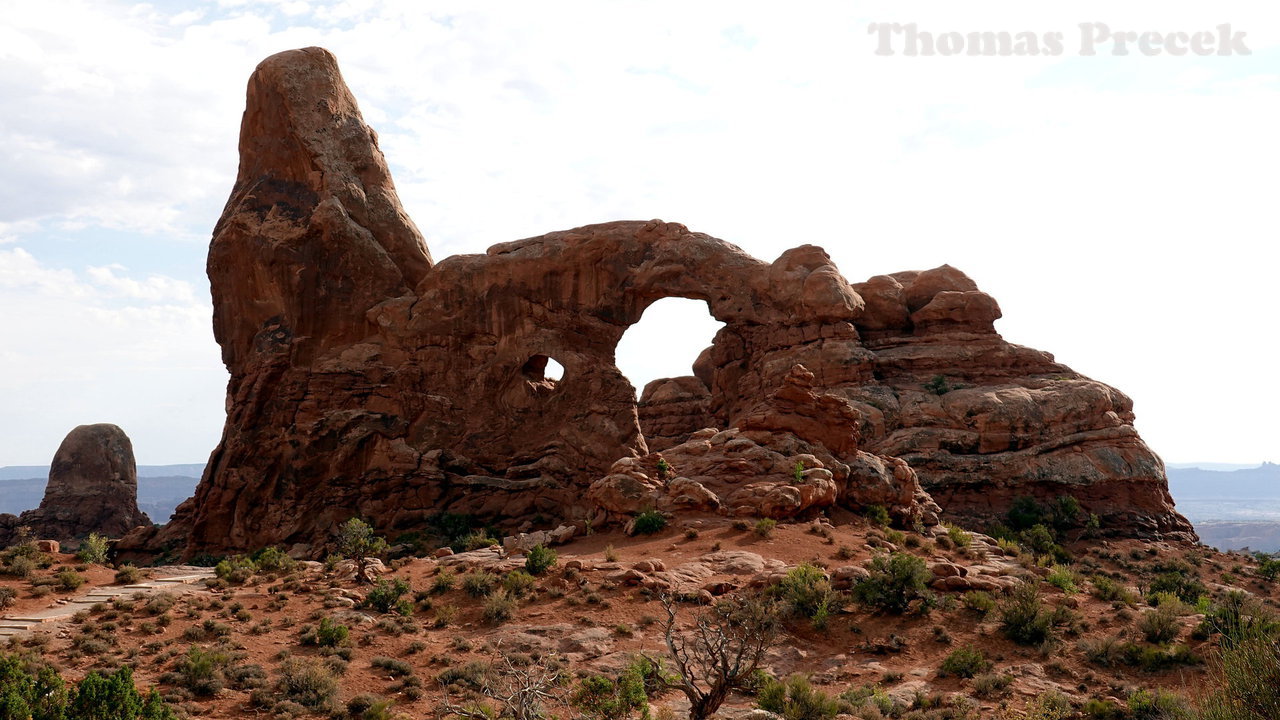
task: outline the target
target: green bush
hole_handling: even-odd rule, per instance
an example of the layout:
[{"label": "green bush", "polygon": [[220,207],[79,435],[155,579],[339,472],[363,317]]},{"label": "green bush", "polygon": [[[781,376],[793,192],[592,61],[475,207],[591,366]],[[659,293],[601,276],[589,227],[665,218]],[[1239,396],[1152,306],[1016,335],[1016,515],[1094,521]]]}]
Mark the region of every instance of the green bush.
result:
[{"label": "green bush", "polygon": [[491,593],[486,599],[483,607],[482,614],[485,621],[495,625],[500,624],[511,618],[514,614],[517,604],[516,599],[505,589]]},{"label": "green bush", "polygon": [[667,524],[667,518],[660,512],[656,510],[646,510],[637,515],[632,522],[632,535],[653,534],[659,532],[665,528]]},{"label": "green bush", "polygon": [[273,546],[268,546],[255,552],[251,557],[258,570],[262,572],[287,572],[293,570],[298,562],[278,548]]},{"label": "green bush", "polygon": [[382,613],[386,613],[394,611],[406,615],[411,613],[404,612],[405,608],[401,605],[400,598],[410,591],[410,585],[400,577],[393,580],[382,579],[377,582],[374,587],[369,590],[364,601],[365,606]]},{"label": "green bush", "polygon": [[958,548],[962,549],[967,548],[971,544],[972,538],[971,534],[958,526],[946,524],[947,536],[952,543]]},{"label": "green bush", "polygon": [[882,505],[869,505],[864,508],[864,516],[873,524],[882,527],[888,527],[891,521],[891,519],[887,509]]},{"label": "green bush", "polygon": [[384,656],[376,656],[371,661],[372,667],[379,669],[386,670],[392,677],[404,677],[413,675],[413,669],[411,665],[405,661]]},{"label": "green bush", "polygon": [[786,604],[792,614],[810,619],[817,626],[824,624],[830,612],[833,595],[829,580],[823,570],[809,563],[803,563],[787,572],[777,585],[776,592]]},{"label": "green bush", "polygon": [[760,518],[755,524],[753,530],[756,536],[766,539],[771,537],[775,529],[777,524],[776,520],[769,518]]},{"label": "green bush", "polygon": [[1264,607],[1256,600],[1239,591],[1232,591],[1225,596],[1220,603],[1214,604],[1208,611],[1196,631],[1197,635],[1206,638],[1214,634],[1221,634],[1221,643],[1226,647],[1242,640],[1255,637],[1275,638],[1280,635],[1280,624],[1272,613]]},{"label": "green bush", "polygon": [[525,569],[531,575],[536,576],[541,575],[556,564],[557,560],[557,555],[556,551],[546,547],[542,544],[538,544],[529,550],[525,559]]},{"label": "green bush", "polygon": [[1176,639],[1181,629],[1179,618],[1169,603],[1163,603],[1153,611],[1144,613],[1138,623],[1138,628],[1148,642],[1156,644],[1164,644]]},{"label": "green bush", "polygon": [[276,692],[288,701],[313,710],[326,711],[332,708],[338,692],[338,683],[332,672],[323,664],[312,659],[292,657],[286,659],[279,665],[279,676],[276,686]]},{"label": "green bush", "polygon": [[1163,572],[1156,576],[1150,583],[1146,593],[1148,597],[1161,593],[1169,593],[1175,595],[1184,602],[1194,605],[1200,597],[1207,594],[1207,589],[1192,573],[1191,567],[1184,569]]},{"label": "green bush", "polygon": [[1191,719],[1190,711],[1185,700],[1170,691],[1161,688],[1157,688],[1153,690],[1139,689],[1128,697],[1128,719],[1133,720],[1178,720],[1182,718]]},{"label": "green bush", "polygon": [[939,396],[944,395],[956,388],[949,384],[945,376],[939,374],[931,377],[930,380],[923,384],[923,388],[929,392]]},{"label": "green bush", "polygon": [[1113,579],[1103,575],[1094,575],[1090,580],[1092,585],[1091,594],[1098,599],[1109,602],[1121,602],[1128,605],[1132,605],[1136,602],[1133,594],[1118,582]]},{"label": "green bush", "polygon": [[638,714],[642,718],[648,718],[648,699],[642,678],[636,673],[628,669],[615,680],[601,675],[590,676],[582,679],[573,690],[569,699],[570,704],[582,712],[586,718],[594,720],[624,720]]},{"label": "green bush", "polygon": [[1000,607],[1002,631],[1010,640],[1023,645],[1042,645],[1053,638],[1053,628],[1052,615],[1041,603],[1036,585],[1029,583],[1024,583],[1013,590]]},{"label": "green bush", "polygon": [[107,538],[96,533],[90,533],[87,538],[83,540],[76,554],[77,559],[83,563],[102,564],[106,562],[109,548],[109,543]]},{"label": "green bush", "polygon": [[462,582],[462,587],[467,594],[473,597],[485,597],[492,593],[497,585],[497,577],[487,572],[479,571],[472,571],[463,575]]},{"label": "green bush", "polygon": [[230,661],[226,654],[210,650],[205,650],[197,646],[191,646],[186,655],[176,662],[174,676],[165,678],[186,689],[197,696],[210,697],[214,695],[225,686],[224,670]]},{"label": "green bush", "polygon": [[63,718],[91,720],[176,720],[177,716],[154,690],[144,696],[135,688],[131,668],[126,666],[104,676],[95,670],[77,684],[68,686],[52,667],[42,661],[20,658],[13,655],[0,655],[0,718],[7,720],[59,720]]},{"label": "green bush", "polygon": [[993,596],[989,593],[985,591],[967,591],[962,597],[962,603],[968,609],[981,614],[985,616],[995,610],[996,606],[996,602]]},{"label": "green bush", "polygon": [[1216,689],[1201,701],[1198,720],[1273,720],[1280,717],[1280,643],[1267,633],[1253,630],[1238,638],[1231,644],[1222,648],[1220,657],[1213,668],[1212,675]]},{"label": "green bush", "polygon": [[73,591],[79,588],[86,582],[86,578],[73,570],[69,569],[64,569],[56,575],[57,582],[60,588],[65,591]]},{"label": "green bush", "polygon": [[221,560],[215,567],[215,575],[220,579],[233,584],[242,584],[251,578],[253,574],[257,571],[257,567],[250,558],[242,554]]},{"label": "green bush", "polygon": [[10,587],[0,587],[0,610],[6,609],[14,605],[16,602],[17,593],[15,589]]},{"label": "green bush", "polygon": [[519,598],[531,593],[536,586],[536,579],[527,572],[520,570],[515,570],[503,577],[502,582],[503,589],[507,591],[511,596]]},{"label": "green bush", "polygon": [[343,624],[335,622],[330,618],[326,617],[321,619],[318,626],[310,627],[303,631],[300,639],[302,644],[333,648],[349,645],[349,628]]},{"label": "green bush", "polygon": [[1280,557],[1263,555],[1259,557],[1258,575],[1270,581],[1275,581],[1280,575]]},{"label": "green bush", "polygon": [[430,589],[430,593],[434,595],[443,594],[450,591],[455,587],[456,581],[456,577],[453,572],[446,570],[442,570],[435,576]]},{"label": "green bush", "polygon": [[787,720],[831,720],[840,712],[840,704],[821,690],[814,688],[804,675],[795,674],[782,681],[770,677],[758,691],[756,700],[758,708],[780,715]]},{"label": "green bush", "polygon": [[125,564],[120,567],[115,574],[115,584],[137,584],[142,578],[143,573],[140,569],[131,564]]},{"label": "green bush", "polygon": [[1074,594],[1077,590],[1077,586],[1081,579],[1079,574],[1071,568],[1065,565],[1055,564],[1051,569],[1049,574],[1046,578],[1046,582],[1057,587],[1067,594]]},{"label": "green bush", "polygon": [[869,565],[870,576],[858,582],[853,589],[854,597],[861,603],[890,613],[901,614],[907,611],[916,600],[929,601],[933,598],[926,585],[932,577],[923,559],[905,552],[895,552],[888,556],[882,555],[873,558]]},{"label": "green bush", "polygon": [[939,676],[944,677],[951,675],[966,678],[972,678],[991,669],[993,665],[981,650],[970,647],[965,647],[954,650],[946,657],[940,666]]}]

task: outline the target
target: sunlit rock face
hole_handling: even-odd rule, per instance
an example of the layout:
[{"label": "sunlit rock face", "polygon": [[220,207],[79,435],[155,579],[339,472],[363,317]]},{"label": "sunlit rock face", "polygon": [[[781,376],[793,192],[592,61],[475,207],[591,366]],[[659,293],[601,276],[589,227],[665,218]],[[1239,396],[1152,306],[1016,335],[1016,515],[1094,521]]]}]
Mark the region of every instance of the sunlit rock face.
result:
[{"label": "sunlit rock face", "polygon": [[[934,511],[922,487],[936,493],[944,512],[977,518],[991,515],[1021,491],[1043,498],[1068,491],[1117,529],[1186,534],[1191,528],[1172,510],[1159,461],[1133,432],[1129,400],[1111,388],[1077,376],[1045,353],[1007,344],[993,330],[1000,308],[962,273],[949,267],[849,284],[820,247],[803,244],[766,263],[721,240],[663,221],[625,221],[588,226],[494,246],[484,254],[453,256],[434,264],[419,233],[401,208],[382,153],[328,51],[310,47],[268,57],[251,77],[240,144],[241,170],[211,242],[208,267],[214,302],[214,330],[230,374],[227,425],[198,490],[163,530],[131,537],[132,547],[181,547],[188,555],[280,545],[314,548],[343,520],[358,514],[388,532],[417,528],[438,512],[468,513],[515,526],[531,519],[600,520],[613,513],[591,489],[629,457],[650,483],[661,485],[646,434],[665,452],[730,429],[761,451],[707,467],[705,490],[723,486],[713,468],[770,472],[802,455],[846,466],[776,489],[776,515],[789,516],[835,503],[860,504],[856,478],[862,477],[907,518],[929,518]],[[651,303],[666,296],[703,300],[723,326],[688,377],[651,384],[638,414],[635,390],[613,362],[618,340]],[[965,388],[939,395],[924,388],[937,374]],[[543,374],[550,358],[565,367],[559,381]],[[707,502],[698,512],[731,512],[728,504]]]}]

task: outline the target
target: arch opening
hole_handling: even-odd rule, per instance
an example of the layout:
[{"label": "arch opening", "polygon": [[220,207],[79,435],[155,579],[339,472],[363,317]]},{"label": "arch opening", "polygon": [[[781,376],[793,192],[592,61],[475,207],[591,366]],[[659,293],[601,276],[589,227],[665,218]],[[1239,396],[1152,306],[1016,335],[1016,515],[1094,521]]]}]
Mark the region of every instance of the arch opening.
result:
[{"label": "arch opening", "polygon": [[710,346],[714,337],[725,324],[712,316],[706,301],[677,297],[668,297],[657,300],[646,308],[640,319],[626,330],[615,350],[615,364],[636,390],[638,400],[647,384],[656,379],[693,375],[693,364],[704,349]]},{"label": "arch opening", "polygon": [[562,364],[549,356],[541,354],[535,354],[529,358],[521,368],[521,373],[527,381],[538,383],[547,383],[554,384],[562,379],[564,375],[564,368]]}]

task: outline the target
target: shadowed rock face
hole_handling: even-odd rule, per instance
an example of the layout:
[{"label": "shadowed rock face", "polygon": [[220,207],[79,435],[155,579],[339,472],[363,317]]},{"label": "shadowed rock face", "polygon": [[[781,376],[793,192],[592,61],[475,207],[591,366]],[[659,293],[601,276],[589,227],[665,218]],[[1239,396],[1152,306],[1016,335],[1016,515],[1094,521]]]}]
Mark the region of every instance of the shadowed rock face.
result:
[{"label": "shadowed rock face", "polygon": [[64,541],[82,538],[92,532],[111,537],[119,537],[139,526],[150,526],[150,520],[137,507],[136,465],[130,440],[120,427],[110,424],[79,425],[67,435],[54,456],[44,496],[39,507],[16,516],[0,516],[0,535],[6,535],[18,527],[29,526],[36,537]]},{"label": "shadowed rock face", "polygon": [[[993,332],[999,306],[953,267],[881,277],[851,287],[820,247],[801,245],[768,264],[721,240],[663,221],[606,223],[498,245],[483,254],[454,256],[435,264],[398,201],[384,160],[329,52],[310,47],[267,58],[249,81],[239,176],[209,249],[215,332],[230,374],[227,425],[196,494],[159,533],[129,539],[135,547],[182,544],[189,554],[323,541],[342,520],[361,514],[385,531],[413,528],[440,511],[471,513],[514,525],[537,514],[564,519],[600,518],[605,509],[585,491],[620,459],[649,456],[633,388],[613,363],[617,341],[653,301],[674,296],[703,300],[724,325],[689,376],[646,391],[644,424],[672,453],[705,426],[741,433],[758,463],[777,465],[805,453],[848,466],[803,492],[857,501],[848,477],[883,485],[876,497],[903,498],[902,517],[919,517],[918,481],[955,504],[943,510],[981,516],[990,510],[981,485],[1048,496],[1070,486],[1087,508],[1146,532],[1189,532],[1169,501],[1159,461],[1133,433],[1127,397],[1055,364],[1046,353],[1010,345]],[[968,387],[941,396],[922,388],[937,373]],[[707,487],[725,487],[715,468],[744,469],[735,462],[706,462]],[[566,368],[558,382],[543,377],[548,357]],[[963,472],[967,463],[981,471],[981,482]]]}]

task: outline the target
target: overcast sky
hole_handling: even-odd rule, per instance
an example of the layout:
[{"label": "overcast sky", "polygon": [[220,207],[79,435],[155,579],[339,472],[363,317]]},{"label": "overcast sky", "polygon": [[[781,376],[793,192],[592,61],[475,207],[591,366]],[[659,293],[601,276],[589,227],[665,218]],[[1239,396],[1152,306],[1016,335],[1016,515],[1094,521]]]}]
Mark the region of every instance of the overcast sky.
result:
[{"label": "overcast sky", "polygon": [[[319,44],[333,51],[392,167],[402,200],[437,259],[518,238],[607,220],[663,218],[724,239],[767,261],[802,242],[823,245],[852,282],[892,271],[955,264],[997,298],[1005,314],[996,328],[1010,341],[1050,351],[1062,362],[1133,396],[1143,437],[1168,461],[1280,461],[1280,375],[1277,371],[1276,214],[1280,149],[1280,6],[1274,3],[1075,2],[793,3],[156,2],[44,1],[0,4],[0,430],[0,465],[47,464],[66,432],[79,423],[114,422],[130,433],[140,463],[203,462],[221,432],[226,374],[210,329],[211,306],[204,264],[210,231],[232,186],[245,82],[259,60],[280,50]],[[655,305],[619,348],[619,364],[638,387],[654,376],[684,374],[717,325],[671,299]],[[872,23],[915,23],[921,32],[1061,33],[1061,54],[1033,56],[906,55],[905,36],[891,36],[888,56],[879,54]],[[1111,43],[1081,56],[1082,23],[1104,23],[1112,32],[1195,33],[1229,23],[1251,55],[1113,55]]]}]

